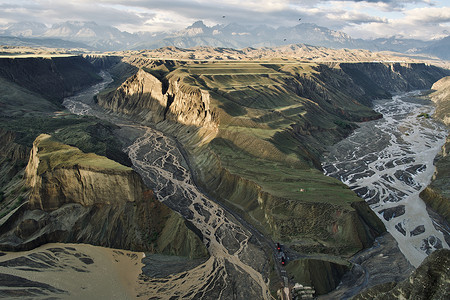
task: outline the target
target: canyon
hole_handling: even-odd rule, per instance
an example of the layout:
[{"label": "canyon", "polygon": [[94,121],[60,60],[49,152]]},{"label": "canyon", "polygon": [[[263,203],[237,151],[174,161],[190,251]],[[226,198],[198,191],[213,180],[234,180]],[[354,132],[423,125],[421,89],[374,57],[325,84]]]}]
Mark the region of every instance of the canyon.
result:
[{"label": "canyon", "polygon": [[[31,250],[46,243],[81,243],[145,252],[151,259],[156,253],[188,258],[190,267],[178,272],[181,276],[166,275],[163,280],[151,276],[140,279],[139,295],[155,295],[162,298],[202,295],[207,298],[248,297],[269,299],[292,282],[312,287],[317,296],[331,292],[349,276],[356,280],[367,276],[369,281],[345,289],[352,295],[372,285],[403,280],[412,269],[385,231],[385,226],[365,202],[340,181],[322,174],[321,157],[330,146],[348,136],[363,122],[380,119],[382,115],[372,110],[373,100],[390,98],[394,93],[430,88],[436,81],[449,74],[447,70],[417,62],[305,62],[294,58],[284,59],[195,60],[150,58],[144,53],[122,52],[115,55],[92,55],[54,59],[1,59],[1,78],[7,83],[8,91],[17,98],[33,95],[32,100],[18,108],[4,97],[1,104],[23,120],[39,120],[39,127],[30,132],[2,115],[3,156],[1,170],[5,203],[0,228],[0,246],[3,251]],[[401,267],[381,281],[356,257],[382,239],[381,249],[389,249]],[[101,68],[113,77],[94,93],[77,98],[67,98],[84,87],[101,81],[97,73]],[[274,242],[280,242],[287,257],[287,268],[281,267]],[[51,66],[49,75],[32,76],[39,68],[30,67],[40,62]],[[82,60],[77,70],[89,75],[69,74],[64,70],[75,60]],[[60,111],[63,98],[67,107],[79,116]],[[61,85],[51,85],[54,74],[60,74]],[[90,76],[90,81],[71,80],[72,76]],[[372,254],[366,257],[368,263],[377,258]],[[429,205],[441,213],[441,205]]]}]

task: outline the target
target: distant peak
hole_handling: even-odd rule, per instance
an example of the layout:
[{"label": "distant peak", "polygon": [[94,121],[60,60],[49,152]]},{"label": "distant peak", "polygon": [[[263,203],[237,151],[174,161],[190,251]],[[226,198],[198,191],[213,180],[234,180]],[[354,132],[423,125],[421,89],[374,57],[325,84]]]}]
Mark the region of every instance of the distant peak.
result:
[{"label": "distant peak", "polygon": [[203,23],[204,22],[200,20],[195,22],[192,25],[187,27],[186,29],[199,28],[207,28],[207,26]]}]

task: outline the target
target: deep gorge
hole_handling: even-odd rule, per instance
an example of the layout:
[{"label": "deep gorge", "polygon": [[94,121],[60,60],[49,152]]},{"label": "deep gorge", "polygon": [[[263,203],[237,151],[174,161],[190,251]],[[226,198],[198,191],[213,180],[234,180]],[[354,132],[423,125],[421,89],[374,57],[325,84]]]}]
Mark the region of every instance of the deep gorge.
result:
[{"label": "deep gorge", "polygon": [[[243,73],[249,64],[203,62],[190,65],[185,62],[140,59],[137,66],[129,59],[87,57],[98,66],[106,66],[115,80],[78,97],[66,99],[65,104],[74,114],[97,116],[110,124],[95,127],[117,137],[126,147],[128,156],[147,187],[153,190],[156,198],[181,215],[192,232],[203,239],[211,258],[201,264],[204,271],[188,270],[183,277],[168,281],[162,287],[159,280],[153,279],[146,283],[163,296],[168,287],[175,296],[207,292],[207,287],[199,278],[203,271],[210,281],[217,283],[216,288],[208,291],[209,295],[270,298],[269,294],[281,288],[281,274],[273,242],[281,241],[289,255],[289,276],[307,286],[312,286],[318,294],[325,294],[335,288],[351,265],[348,260],[357,252],[371,247],[375,239],[385,231],[384,226],[368,206],[343,184],[321,173],[320,157],[329,146],[346,137],[357,127],[356,122],[378,119],[382,116],[367,106],[374,99],[387,97],[393,92],[427,88],[435,81],[446,74],[445,70],[420,64],[376,63],[334,64],[296,63],[289,64],[277,63],[272,64],[253,62],[253,73]],[[125,159],[115,150],[103,152],[109,157]],[[313,272],[319,266],[325,266],[326,271],[318,275]],[[106,85],[106,90],[97,95],[95,103],[92,96]],[[63,137],[61,129],[55,128],[56,137]],[[105,215],[98,213],[97,221]]]}]

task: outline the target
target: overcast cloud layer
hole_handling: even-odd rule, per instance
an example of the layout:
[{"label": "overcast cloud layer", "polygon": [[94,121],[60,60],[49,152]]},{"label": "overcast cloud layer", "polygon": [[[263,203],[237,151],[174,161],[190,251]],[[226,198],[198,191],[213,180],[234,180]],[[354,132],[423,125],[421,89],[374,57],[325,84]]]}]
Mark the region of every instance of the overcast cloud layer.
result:
[{"label": "overcast cloud layer", "polygon": [[208,25],[235,23],[253,25],[292,26],[302,22],[314,23],[331,29],[343,31],[353,37],[367,38],[388,37],[399,34],[405,38],[415,38],[427,40],[447,36],[450,31],[450,0],[363,0],[336,1],[332,0],[245,0],[183,0],[165,1],[143,0],[66,0],[62,1],[44,0],[0,0],[0,25],[23,21],[36,21],[49,25],[66,21],[94,21],[101,25],[110,25],[129,32],[146,31],[175,31],[186,27],[198,20],[202,20]]}]

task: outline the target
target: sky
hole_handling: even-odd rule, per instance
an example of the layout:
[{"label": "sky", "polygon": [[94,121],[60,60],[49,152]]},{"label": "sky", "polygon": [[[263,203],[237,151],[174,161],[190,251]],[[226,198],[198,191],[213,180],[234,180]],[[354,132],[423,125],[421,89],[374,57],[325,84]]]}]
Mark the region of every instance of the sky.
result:
[{"label": "sky", "polygon": [[32,0],[0,0],[0,25],[24,21],[42,22],[49,26],[55,23],[70,21],[94,21],[100,25],[109,25],[128,32],[148,31],[152,32],[180,30],[201,19],[208,26],[233,23],[245,25],[294,26],[302,22],[312,23],[332,29],[342,31],[355,38],[363,38],[367,39],[396,36],[428,40],[445,37],[450,34],[450,0],[348,0],[344,1],[324,0],[176,0],[157,1],[149,0]]}]

